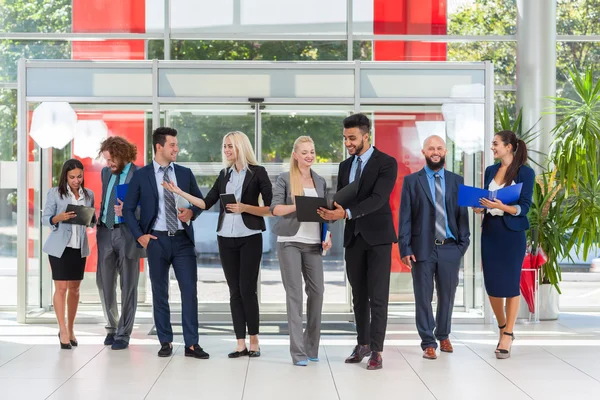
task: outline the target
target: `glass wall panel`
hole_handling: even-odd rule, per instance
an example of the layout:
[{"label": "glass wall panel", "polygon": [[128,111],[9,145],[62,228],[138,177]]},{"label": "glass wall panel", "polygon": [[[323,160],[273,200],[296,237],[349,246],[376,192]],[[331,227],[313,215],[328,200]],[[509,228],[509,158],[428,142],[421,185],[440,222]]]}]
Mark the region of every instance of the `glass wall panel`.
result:
[{"label": "glass wall panel", "polygon": [[499,1],[479,0],[448,0],[447,18],[448,22],[448,35],[516,35],[517,13],[516,0],[503,0]]},{"label": "glass wall panel", "polygon": [[[453,105],[423,106],[367,107],[362,111],[367,113],[373,122],[373,141],[376,147],[395,157],[398,162],[398,175],[395,187],[390,197],[394,223],[397,225],[399,217],[400,198],[404,177],[421,169],[425,163],[421,152],[423,140],[431,135],[436,134],[446,139],[448,151],[446,158],[446,169],[465,177],[465,184],[472,185],[479,184],[473,172],[477,170],[477,157],[481,158],[484,137],[483,120],[483,105],[475,104],[451,104]],[[481,289],[481,285],[477,283],[478,275],[472,247],[477,244],[473,244],[462,261],[459,273],[459,282],[455,303],[455,307],[476,308],[475,295],[476,291]],[[408,268],[401,263],[398,248],[395,244],[392,248],[392,275],[390,285],[390,303],[409,305],[412,309],[414,302],[412,277]]]},{"label": "glass wall panel", "polygon": [[447,61],[461,61],[468,62],[491,61],[494,65],[494,80],[496,85],[513,85],[516,81],[516,42],[473,42],[467,43],[449,42],[447,45]]},{"label": "glass wall panel", "polygon": [[0,82],[17,82],[17,63],[20,58],[35,59],[71,59],[71,47],[70,42],[64,41],[42,41],[20,40],[0,40]]},{"label": "glass wall panel", "polygon": [[[177,163],[191,168],[204,195],[208,193],[223,166],[221,153],[223,136],[230,131],[241,131],[247,134],[252,144],[255,142],[255,126],[254,111],[249,106],[203,106],[180,105],[176,106],[164,106],[166,126],[174,128],[178,131],[178,142],[180,150]],[[216,231],[220,205],[215,204],[212,208],[203,212],[193,223],[195,235],[198,270],[198,298],[200,303],[229,303],[229,292],[219,257]],[[174,276],[171,276],[171,301],[180,302],[179,290]],[[265,236],[263,252],[269,252],[267,236]]]},{"label": "glass wall panel", "polygon": [[596,35],[600,34],[600,13],[598,0],[557,0],[556,14],[557,24],[557,35]]},{"label": "glass wall panel", "polygon": [[[266,105],[261,111],[262,129],[262,147],[261,162],[266,168],[274,185],[280,172],[289,171],[289,162],[295,139],[300,136],[311,136],[315,143],[316,160],[313,170],[327,180],[327,194],[335,193],[337,186],[337,176],[339,164],[345,157],[342,133],[342,121],[352,110],[341,107],[326,108],[315,106],[274,106]],[[338,222],[329,226],[332,233],[333,247],[323,259],[325,285],[324,302],[332,304],[346,304],[348,297],[343,253],[343,223]],[[284,311],[285,295],[277,253],[277,238],[271,231],[275,218],[267,218],[267,231],[263,235],[264,241],[268,243],[269,251],[264,253],[261,274],[261,302],[274,304]]]},{"label": "glass wall panel", "polygon": [[[171,0],[171,27],[174,35],[184,35],[188,33],[225,33],[248,34],[256,33],[305,34],[344,34],[346,30],[346,0],[329,0],[325,2],[318,0],[287,0],[283,8],[280,0],[223,0],[219,1],[205,0]],[[199,15],[210,15],[210,18],[198,18]]]},{"label": "glass wall panel", "polygon": [[[570,83],[569,70],[574,68],[578,71],[583,72],[587,67],[599,65],[600,61],[600,42],[557,42],[557,65],[556,80],[557,96],[571,98],[574,96],[574,89]],[[595,79],[600,78],[600,72],[596,69],[594,72]]]},{"label": "glass wall panel", "polygon": [[64,33],[71,32],[71,18],[72,0],[38,0],[18,1],[2,0],[0,3],[0,32],[25,32]]},{"label": "glass wall panel", "polygon": [[[347,41],[256,41],[232,40],[171,40],[171,60],[253,60],[276,61],[314,61],[347,60]],[[160,58],[149,55],[149,58]]]},{"label": "glass wall panel", "polygon": [[17,121],[17,90],[0,89],[0,306],[15,306],[17,299],[16,292],[17,284],[16,280],[17,270],[17,179],[15,171],[17,171],[17,151],[16,147],[17,139],[16,125]]}]

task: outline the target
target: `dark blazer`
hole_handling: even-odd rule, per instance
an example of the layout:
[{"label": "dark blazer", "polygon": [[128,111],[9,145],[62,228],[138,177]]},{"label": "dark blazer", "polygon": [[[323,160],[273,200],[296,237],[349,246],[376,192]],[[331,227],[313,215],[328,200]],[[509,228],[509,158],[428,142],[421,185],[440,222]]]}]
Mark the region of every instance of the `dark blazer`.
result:
[{"label": "dark blazer", "polygon": [[[264,206],[270,206],[272,199],[272,185],[270,181],[266,170],[263,166],[255,165],[248,165],[248,169],[243,184],[240,202],[246,204],[254,206],[259,206],[259,195],[262,195]],[[206,204],[206,209],[212,207],[215,203],[219,202],[220,208],[217,231],[221,229],[225,214],[225,210],[220,199],[220,194],[226,193],[226,186],[229,180],[231,173],[231,167],[222,170],[213,185],[211,189],[204,200]],[[266,230],[265,218],[247,213],[242,213],[242,219],[247,228],[254,230]]]},{"label": "dark blazer", "polygon": [[[523,183],[519,199],[515,202],[507,205],[518,205],[521,207],[521,211],[518,216],[514,216],[507,213],[504,213],[503,219],[508,229],[515,231],[524,231],[529,229],[529,223],[527,215],[531,206],[532,200],[535,177],[535,173],[533,169],[528,166],[523,165],[519,170],[515,179],[514,180],[515,183]],[[484,176],[484,188],[488,189],[491,182],[500,168],[501,164],[497,163],[486,168]],[[489,215],[486,212],[484,219]]]},{"label": "dark blazer", "polygon": [[[396,159],[374,148],[374,151],[361,174],[355,203],[349,207],[351,218],[346,221],[344,236],[344,247],[348,246],[353,239],[356,224],[364,240],[371,246],[395,243],[397,239],[389,203],[390,196],[395,184],[398,170]],[[339,166],[337,191],[349,184],[350,172],[354,155],[342,162]]]},{"label": "dark blazer", "polygon": [[[415,173],[408,175],[404,179],[401,197],[399,227],[399,249],[401,257],[414,255],[417,261],[426,261],[429,257],[435,244],[435,204],[426,175],[425,168]],[[465,181],[462,177],[445,169],[444,173],[445,181],[445,201],[449,228],[452,234],[456,238],[458,250],[464,255],[470,243],[470,233],[467,207],[458,207],[458,188]]]},{"label": "dark blazer", "polygon": [[[150,234],[158,214],[158,192],[153,163],[151,163],[134,172],[128,188],[123,210],[125,221],[136,241],[144,234]],[[174,164],[174,170],[177,181],[177,186],[187,193],[199,198],[203,198],[192,171],[188,168]],[[191,241],[194,242],[194,234],[192,224],[182,224]],[[193,215],[192,221],[200,214],[201,210],[197,206],[192,206]],[[139,203],[140,209],[140,216],[138,221],[135,214]]]},{"label": "dark blazer", "polygon": [[[146,258],[146,250],[137,246],[137,240],[132,235],[130,230],[125,226],[123,230],[123,235],[126,242],[126,256],[128,259],[141,258]],[[99,217],[98,220],[98,225],[102,225],[102,218],[104,210],[108,185],[113,172],[108,167],[104,167],[101,172],[102,188],[102,194]],[[125,184],[129,184],[135,171],[136,171],[140,168],[134,164],[132,164],[126,177]],[[139,207],[136,212],[136,216],[139,221]],[[119,184],[118,180],[115,184]]]}]

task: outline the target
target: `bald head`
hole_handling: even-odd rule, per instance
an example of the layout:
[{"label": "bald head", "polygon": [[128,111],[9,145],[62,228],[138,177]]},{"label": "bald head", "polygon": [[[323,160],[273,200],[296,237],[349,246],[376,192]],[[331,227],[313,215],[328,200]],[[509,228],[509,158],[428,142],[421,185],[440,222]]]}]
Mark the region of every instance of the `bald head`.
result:
[{"label": "bald head", "polygon": [[440,146],[440,145],[444,147],[444,149],[446,148],[446,144],[444,140],[444,139],[437,135],[431,135],[424,140],[423,145],[423,149],[426,149],[427,147],[432,145],[436,147]]},{"label": "bald head", "polygon": [[424,140],[422,152],[424,156],[427,164],[432,170],[437,171],[444,167],[445,163],[445,158],[447,151],[445,141],[440,136],[436,135],[431,135]]}]

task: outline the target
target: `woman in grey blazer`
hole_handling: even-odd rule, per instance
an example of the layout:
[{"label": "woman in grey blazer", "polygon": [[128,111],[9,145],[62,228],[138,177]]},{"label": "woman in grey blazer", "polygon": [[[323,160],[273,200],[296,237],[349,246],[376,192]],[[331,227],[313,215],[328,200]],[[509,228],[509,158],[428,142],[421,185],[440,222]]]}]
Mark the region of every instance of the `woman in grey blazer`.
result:
[{"label": "woman in grey blazer", "polygon": [[[313,139],[307,136],[301,136],[295,141],[290,162],[290,172],[282,173],[278,178],[273,190],[273,199],[270,207],[272,214],[279,218],[273,228],[273,232],[278,235],[278,245],[277,249],[283,284],[286,291],[286,301],[290,342],[290,351],[294,365],[305,366],[311,361],[318,361],[322,304],[323,304],[324,283],[322,257],[322,250],[328,250],[331,246],[331,239],[323,240],[324,225],[317,222],[298,222],[296,215],[295,195],[318,197],[324,197],[326,192],[326,181],[310,169],[316,157]],[[307,329],[302,333],[302,318],[303,314],[302,275],[306,283],[307,303]]]},{"label": "woman in grey blazer", "polygon": [[[71,159],[64,163],[60,177],[58,187],[52,188],[48,193],[42,217],[42,224],[49,227],[51,231],[44,245],[43,250],[48,255],[55,287],[53,303],[60,331],[58,335],[62,349],[70,349],[78,344],[75,336],[73,327],[79,300],[79,287],[84,274],[86,258],[90,253],[86,231],[87,226],[71,224],[64,222],[76,217],[75,212],[65,212],[69,204],[94,207],[94,196],[93,191],[84,188],[83,165],[79,160]],[[65,319],[65,302],[67,306],[67,323]]]}]

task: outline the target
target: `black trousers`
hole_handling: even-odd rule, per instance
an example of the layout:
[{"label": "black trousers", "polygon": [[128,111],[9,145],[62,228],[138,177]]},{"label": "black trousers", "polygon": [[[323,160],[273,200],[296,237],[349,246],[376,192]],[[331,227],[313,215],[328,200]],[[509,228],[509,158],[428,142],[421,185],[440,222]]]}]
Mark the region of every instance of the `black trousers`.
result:
[{"label": "black trousers", "polygon": [[257,293],[257,284],[262,254],[262,233],[239,238],[232,238],[217,236],[220,258],[230,293],[230,305],[234,329],[237,339],[244,339],[246,335],[246,328],[249,335],[255,335],[259,333],[259,307]]},{"label": "black trousers", "polygon": [[370,246],[359,233],[346,248],[345,256],[347,275],[352,288],[353,304],[357,334],[357,343],[363,345],[370,344],[372,351],[383,351],[383,346],[387,324],[391,262],[391,244]]}]

